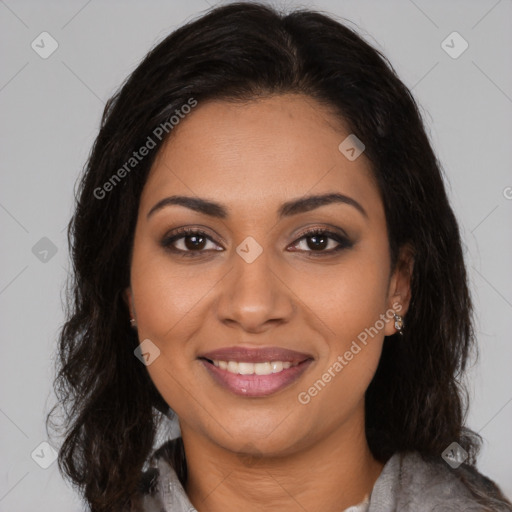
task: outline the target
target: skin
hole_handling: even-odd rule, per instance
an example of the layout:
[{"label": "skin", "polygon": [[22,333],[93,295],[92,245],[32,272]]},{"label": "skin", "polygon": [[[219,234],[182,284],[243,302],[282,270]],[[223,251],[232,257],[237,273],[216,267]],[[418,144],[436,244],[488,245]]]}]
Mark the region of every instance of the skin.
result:
[{"label": "skin", "polygon": [[[383,467],[370,453],[364,431],[364,394],[377,368],[384,337],[396,332],[392,321],[387,320],[382,330],[306,405],[296,398],[314,384],[351,345],[358,335],[394,306],[405,316],[410,300],[411,251],[402,250],[397,266],[392,272],[383,203],[364,154],[350,162],[337,147],[351,132],[324,107],[308,96],[284,94],[245,103],[214,101],[200,103],[176,128],[158,154],[142,193],[134,241],[130,285],[125,294],[141,340],[149,338],[162,352],[146,369],[165,400],[179,416],[189,473],[185,491],[199,512],[233,510],[338,511],[362,501],[370,492]],[[197,357],[208,350],[235,345],[252,347],[279,346],[310,354],[315,360],[298,381],[268,397],[240,397],[216,384]],[[276,214],[282,203],[309,195],[334,192],[350,196],[365,209],[367,217],[350,204],[334,203],[281,219]],[[212,240],[202,244],[199,257],[180,257],[161,246],[162,238],[182,226],[202,228]],[[178,205],[167,206],[146,217],[154,205],[163,198],[177,194],[213,200],[227,207],[229,215],[221,220]],[[301,238],[303,231],[313,226],[345,231],[353,245],[333,254],[317,255],[339,245],[334,239],[318,250],[310,238]],[[248,235],[254,238],[264,251],[249,265],[235,250]],[[182,237],[173,246],[193,252],[195,246]]]}]

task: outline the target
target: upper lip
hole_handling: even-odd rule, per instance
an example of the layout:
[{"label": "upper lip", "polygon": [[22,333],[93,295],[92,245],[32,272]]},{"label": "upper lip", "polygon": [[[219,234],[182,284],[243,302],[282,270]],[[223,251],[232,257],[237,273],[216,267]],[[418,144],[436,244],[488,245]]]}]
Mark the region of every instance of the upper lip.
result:
[{"label": "upper lip", "polygon": [[251,348],[240,346],[232,346],[211,351],[200,355],[199,357],[211,360],[224,361],[249,362],[258,363],[258,362],[279,361],[294,363],[298,363],[313,357],[307,354],[280,347],[269,347]]}]

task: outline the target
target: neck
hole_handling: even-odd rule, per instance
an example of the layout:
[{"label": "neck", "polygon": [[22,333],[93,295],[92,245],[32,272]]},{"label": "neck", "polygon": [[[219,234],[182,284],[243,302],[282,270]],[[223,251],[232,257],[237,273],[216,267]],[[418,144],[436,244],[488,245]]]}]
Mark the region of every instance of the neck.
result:
[{"label": "neck", "polygon": [[227,503],[230,509],[248,512],[277,509],[285,511],[316,510],[337,512],[361,502],[370,494],[383,466],[371,455],[365,436],[363,427],[345,425],[302,450],[286,456],[263,456],[253,458],[234,453],[195,433],[183,425],[182,436],[187,457],[188,478],[185,491],[198,512],[225,512]]}]

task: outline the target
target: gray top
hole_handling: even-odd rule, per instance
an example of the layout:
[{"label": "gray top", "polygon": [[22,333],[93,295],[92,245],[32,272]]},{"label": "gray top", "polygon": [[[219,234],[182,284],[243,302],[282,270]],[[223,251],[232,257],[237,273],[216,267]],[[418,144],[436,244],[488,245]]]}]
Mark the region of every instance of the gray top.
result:
[{"label": "gray top", "polygon": [[[348,508],[341,512],[475,512],[487,510],[498,512],[512,512],[512,507],[499,498],[499,490],[494,483],[467,465],[463,465],[456,469],[452,469],[443,461],[426,461],[417,453],[394,454],[385,465],[375,484],[368,501]],[[153,492],[145,495],[143,501],[144,512],[197,512],[189,500],[173,468],[162,457],[157,460],[158,480]],[[477,502],[470,488],[492,501],[492,508],[485,508]]]}]

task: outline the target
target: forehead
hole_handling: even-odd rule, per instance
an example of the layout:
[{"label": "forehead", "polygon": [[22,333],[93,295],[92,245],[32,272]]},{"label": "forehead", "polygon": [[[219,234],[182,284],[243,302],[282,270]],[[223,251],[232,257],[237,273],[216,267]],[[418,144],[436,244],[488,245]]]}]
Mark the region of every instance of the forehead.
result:
[{"label": "forehead", "polygon": [[178,193],[207,198],[229,205],[229,210],[250,215],[262,212],[262,208],[272,209],[289,199],[311,194],[337,192],[351,196],[366,204],[367,211],[374,209],[374,214],[383,214],[379,193],[368,161],[364,153],[352,162],[339,150],[339,146],[351,133],[333,112],[312,98],[301,95],[278,95],[243,103],[215,100],[201,103],[176,126],[157,156],[148,177],[141,199],[141,210],[147,212],[156,200]]}]

